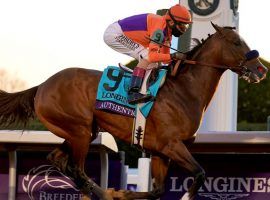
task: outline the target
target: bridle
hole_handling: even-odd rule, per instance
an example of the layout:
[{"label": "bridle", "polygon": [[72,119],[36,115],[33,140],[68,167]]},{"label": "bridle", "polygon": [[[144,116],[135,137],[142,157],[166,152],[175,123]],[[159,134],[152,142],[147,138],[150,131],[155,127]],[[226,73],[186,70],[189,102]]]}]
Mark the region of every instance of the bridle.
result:
[{"label": "bridle", "polygon": [[[203,62],[191,60],[184,60],[184,63],[190,64],[194,64],[204,66],[222,69],[229,69],[239,75],[239,78],[247,78],[251,75],[251,71],[246,67],[246,63],[259,57],[259,52],[256,50],[251,50],[244,55],[244,56],[239,54],[238,52],[234,51],[234,55],[238,55],[234,57],[240,57],[240,60],[238,61],[238,65],[234,66],[227,66],[215,64],[211,64]],[[234,43],[228,39],[224,33],[220,32],[218,33],[222,35],[220,36],[227,41],[229,43]]]},{"label": "bridle", "polygon": [[[258,58],[259,56],[259,52],[256,50],[252,50],[248,52],[243,56],[238,56],[243,58],[240,61],[239,59],[239,64],[235,66],[228,66],[210,63],[202,62],[194,60],[187,59],[183,59],[182,62],[184,64],[198,65],[216,68],[218,69],[222,69],[226,70],[229,69],[239,75],[239,78],[245,78],[243,79],[249,78],[250,74],[251,76],[251,71],[247,68],[245,64],[250,61]],[[177,52],[181,53],[183,53],[178,50],[150,38],[147,38],[151,41],[160,45],[171,49]],[[231,43],[223,33],[221,33],[223,38],[227,41]],[[175,67],[177,68],[180,66],[178,65]],[[175,71],[178,71],[178,69],[175,69]]]}]

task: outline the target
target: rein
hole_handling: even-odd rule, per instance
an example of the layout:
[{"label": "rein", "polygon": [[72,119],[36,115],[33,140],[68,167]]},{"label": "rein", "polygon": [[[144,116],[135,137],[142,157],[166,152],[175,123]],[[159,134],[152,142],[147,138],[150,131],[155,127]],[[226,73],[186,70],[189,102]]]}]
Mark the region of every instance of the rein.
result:
[{"label": "rein", "polygon": [[245,73],[243,72],[247,69],[243,66],[245,62],[242,62],[241,67],[239,64],[239,67],[229,67],[215,64],[211,64],[197,61],[185,59],[181,60],[178,60],[174,66],[172,71],[171,74],[172,76],[176,76],[179,67],[181,62],[184,64],[199,65],[204,66],[211,67],[219,69],[226,69],[224,70],[228,69],[236,71],[238,71],[242,72],[243,75]]},{"label": "rein", "polygon": [[239,67],[243,67],[243,66],[245,62],[242,62],[238,65],[240,66],[234,67],[224,66],[215,64],[211,64],[203,62],[196,61],[192,60],[185,59],[184,58],[183,63],[194,65],[198,65],[210,67],[222,69],[240,70]]},{"label": "rein", "polygon": [[[234,67],[235,66],[226,66],[215,64],[208,63],[192,60],[187,59],[183,59],[179,60],[178,64],[175,65],[175,69],[173,71],[173,75],[175,75],[177,71],[181,61],[185,64],[198,65],[216,68],[221,69],[229,69],[239,74],[241,76],[239,77],[245,76],[248,72],[248,70],[246,66],[245,65],[246,62],[257,58],[259,57],[259,55],[258,51],[254,50],[250,50],[252,51],[247,52],[244,58],[240,61],[238,66]],[[162,46],[169,48],[177,52],[181,53],[183,53],[178,50],[169,46],[159,42],[150,38],[147,38],[151,41]],[[223,35],[223,36],[225,39],[227,38]]]},{"label": "rein", "polygon": [[[239,65],[240,66],[234,67],[224,66],[215,64],[211,64],[197,61],[193,60],[186,59],[182,59],[183,63],[194,65],[198,65],[212,67],[222,69],[228,69],[237,71],[241,71],[242,70],[238,68],[240,67],[244,67],[243,66],[246,61],[247,60],[243,60]],[[152,39],[147,37],[147,39],[148,39],[153,42],[160,45],[165,47],[170,48],[170,49],[180,53],[183,53],[178,50],[169,46]],[[179,64],[177,67],[178,68]]]}]

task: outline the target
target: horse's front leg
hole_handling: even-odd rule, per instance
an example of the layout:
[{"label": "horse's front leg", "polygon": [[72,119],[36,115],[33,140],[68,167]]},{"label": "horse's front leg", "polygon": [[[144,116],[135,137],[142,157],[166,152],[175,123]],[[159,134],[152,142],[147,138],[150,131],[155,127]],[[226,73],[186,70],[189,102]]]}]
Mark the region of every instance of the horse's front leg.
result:
[{"label": "horse's front leg", "polygon": [[153,156],[151,160],[151,170],[153,181],[153,190],[148,192],[136,192],[124,190],[116,191],[110,191],[111,195],[112,196],[117,199],[125,200],[142,199],[149,199],[154,200],[160,198],[161,196],[165,191],[165,187],[164,183],[167,173],[169,164],[169,160],[165,157]]},{"label": "horse's front leg", "polygon": [[150,192],[152,196],[152,199],[157,199],[161,197],[161,196],[165,191],[165,179],[167,175],[168,170],[170,161],[169,160],[167,157],[152,156],[151,161],[151,170],[153,181],[153,190]]},{"label": "horse's front leg", "polygon": [[181,200],[190,200],[194,199],[195,196],[200,188],[203,184],[205,180],[205,172],[204,170],[193,157],[183,142],[179,139],[174,138],[169,141],[168,145],[167,145],[162,149],[162,153],[178,164],[180,166],[191,172],[194,177],[194,181],[193,183],[187,192],[182,198]]}]

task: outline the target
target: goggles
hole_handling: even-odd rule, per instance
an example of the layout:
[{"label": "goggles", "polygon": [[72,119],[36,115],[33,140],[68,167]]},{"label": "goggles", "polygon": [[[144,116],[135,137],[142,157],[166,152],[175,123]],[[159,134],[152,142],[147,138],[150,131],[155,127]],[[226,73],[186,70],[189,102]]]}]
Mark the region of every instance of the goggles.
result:
[{"label": "goggles", "polygon": [[175,27],[180,31],[183,32],[187,32],[185,31],[189,28],[189,24],[178,22],[173,22],[175,23]]},{"label": "goggles", "polygon": [[184,32],[189,28],[189,24],[188,23],[180,22],[182,21],[177,21],[173,15],[172,15],[170,10],[168,11],[169,15],[173,21],[175,25],[174,25],[177,29],[183,33]]}]

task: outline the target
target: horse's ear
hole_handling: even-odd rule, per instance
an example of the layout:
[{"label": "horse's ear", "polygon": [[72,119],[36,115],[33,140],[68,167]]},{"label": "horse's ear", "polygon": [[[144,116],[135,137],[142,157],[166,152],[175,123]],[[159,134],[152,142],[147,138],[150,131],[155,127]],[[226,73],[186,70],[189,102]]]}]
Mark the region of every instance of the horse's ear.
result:
[{"label": "horse's ear", "polygon": [[221,33],[221,27],[220,27],[216,24],[214,24],[211,20],[211,24],[216,31],[220,33]]}]

